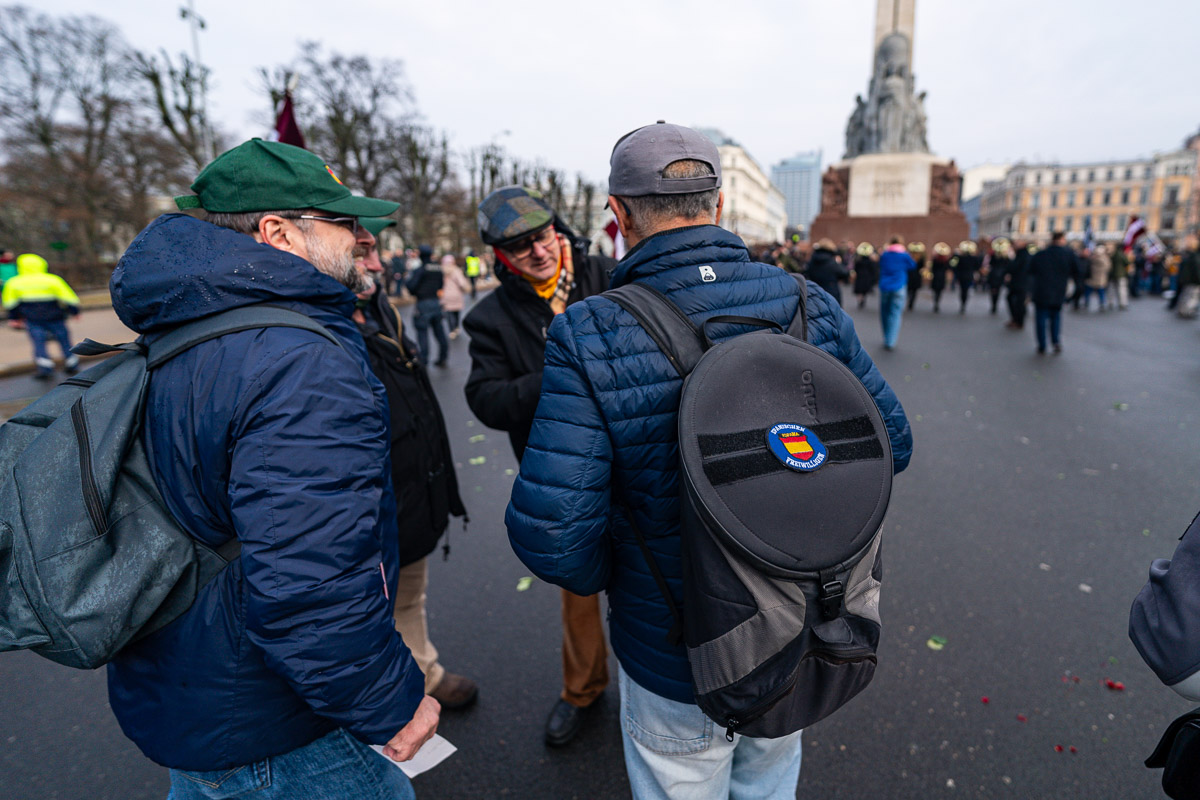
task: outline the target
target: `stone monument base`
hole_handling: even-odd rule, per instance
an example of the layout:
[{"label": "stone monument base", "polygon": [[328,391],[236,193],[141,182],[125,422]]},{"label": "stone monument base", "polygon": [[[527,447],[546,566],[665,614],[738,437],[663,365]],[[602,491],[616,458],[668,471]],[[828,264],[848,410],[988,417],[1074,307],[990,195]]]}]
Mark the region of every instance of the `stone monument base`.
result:
[{"label": "stone monument base", "polygon": [[895,235],[903,236],[907,242],[922,242],[928,247],[939,241],[955,246],[969,235],[969,224],[957,205],[962,180],[953,162],[922,153],[890,153],[864,155],[832,165],[822,179],[822,210],[811,226],[811,239],[831,238],[835,241],[869,242],[879,247]]}]

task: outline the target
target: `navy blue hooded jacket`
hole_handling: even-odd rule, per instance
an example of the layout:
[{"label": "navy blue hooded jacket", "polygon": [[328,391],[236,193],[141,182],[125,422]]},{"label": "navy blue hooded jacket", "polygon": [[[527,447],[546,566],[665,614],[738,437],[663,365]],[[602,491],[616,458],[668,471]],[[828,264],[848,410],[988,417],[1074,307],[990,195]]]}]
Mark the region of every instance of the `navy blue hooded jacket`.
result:
[{"label": "navy blue hooded jacket", "polygon": [[[614,492],[631,507],[676,600],[681,605],[677,412],[683,382],[663,354],[627,311],[601,295],[571,305],[549,328],[541,398],[506,517],[511,544],[519,558],[539,577],[583,596],[607,589],[610,611],[610,642],[624,669],[640,686],[673,701],[694,703],[685,648],[666,643],[672,619],[627,522],[613,502]],[[768,319],[786,328],[798,309],[799,288],[794,277],[777,268],[753,262],[740,238],[713,225],[665,231],[641,242],[616,267],[611,286],[637,281],[662,291],[698,325],[713,315],[729,314]],[[912,452],[911,431],[900,403],[858,341],[851,320],[826,292],[808,283],[809,341],[844,362],[870,391],[886,422],[896,473],[906,467]],[[711,267],[717,280],[704,283],[701,267]],[[726,327],[725,336],[746,330]]]},{"label": "navy blue hooded jacket", "polygon": [[302,312],[332,331],[342,348],[309,331],[277,327],[235,333],[195,346],[151,373],[143,435],[153,473],[170,511],[191,535],[215,547],[237,535],[242,554],[202,590],[194,606],[172,624],[124,649],[108,668],[110,703],[124,731],[148,757],[165,766],[190,770],[224,769],[285,753],[341,727],[369,743],[385,743],[408,722],[423,696],[424,678],[393,625],[390,602],[399,569],[394,500],[390,480],[386,395],[370,371],[363,342],[351,318],[355,298],[347,289],[300,258],[256,242],[250,237],[181,215],[165,215],[139,234],[114,271],[110,286],[115,310],[127,327],[150,336],[199,317],[254,303],[269,303]]}]

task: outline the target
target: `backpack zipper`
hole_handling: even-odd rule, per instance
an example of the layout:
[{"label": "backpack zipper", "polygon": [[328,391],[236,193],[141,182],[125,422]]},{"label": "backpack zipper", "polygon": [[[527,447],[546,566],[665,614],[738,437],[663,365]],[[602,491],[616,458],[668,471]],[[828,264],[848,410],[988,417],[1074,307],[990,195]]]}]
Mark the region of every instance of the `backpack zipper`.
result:
[{"label": "backpack zipper", "polygon": [[78,447],[83,497],[89,518],[98,535],[103,535],[108,526],[98,488],[96,484],[90,454],[90,438],[81,396],[71,407],[71,419]]}]

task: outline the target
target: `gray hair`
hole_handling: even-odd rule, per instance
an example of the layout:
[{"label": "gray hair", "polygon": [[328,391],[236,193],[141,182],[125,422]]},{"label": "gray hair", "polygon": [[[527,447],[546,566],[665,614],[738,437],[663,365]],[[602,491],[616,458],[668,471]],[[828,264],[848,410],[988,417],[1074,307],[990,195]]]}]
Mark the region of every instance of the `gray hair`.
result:
[{"label": "gray hair", "polygon": [[309,213],[309,210],[293,210],[239,212],[235,213],[219,212],[206,212],[206,220],[214,225],[252,236],[258,232],[260,222],[266,215],[277,216],[294,221],[297,227],[305,234],[310,233],[312,229],[312,221],[296,218],[301,214]]},{"label": "gray hair", "polygon": [[[666,222],[681,218],[690,220],[705,217],[714,220],[720,191],[715,188],[707,191],[682,194],[668,194],[621,198],[629,213],[632,227],[640,233],[657,230]],[[672,179],[705,177],[715,175],[714,170],[707,162],[689,159],[672,162],[663,171],[663,177]]]}]

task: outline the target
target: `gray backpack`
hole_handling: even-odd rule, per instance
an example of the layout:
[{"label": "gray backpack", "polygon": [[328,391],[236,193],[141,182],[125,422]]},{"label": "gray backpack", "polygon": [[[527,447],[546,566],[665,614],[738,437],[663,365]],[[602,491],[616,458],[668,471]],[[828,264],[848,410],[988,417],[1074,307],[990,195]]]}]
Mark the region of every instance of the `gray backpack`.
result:
[{"label": "gray backpack", "polygon": [[122,647],[167,625],[190,608],[198,593],[241,550],[236,536],[216,550],[191,537],[172,517],[155,485],[140,435],[150,371],[189,348],[230,333],[267,327],[294,327],[313,331],[342,346],[330,332],[304,315],[284,308],[259,305],[235,309],[178,327],[149,341],[109,346],[86,340],[73,349],[79,355],[96,355],[111,351],[117,354],[65,382],[0,426],[0,651],[28,649],[63,665],[91,669],[107,663]]}]

